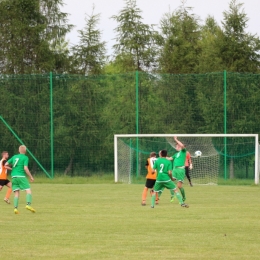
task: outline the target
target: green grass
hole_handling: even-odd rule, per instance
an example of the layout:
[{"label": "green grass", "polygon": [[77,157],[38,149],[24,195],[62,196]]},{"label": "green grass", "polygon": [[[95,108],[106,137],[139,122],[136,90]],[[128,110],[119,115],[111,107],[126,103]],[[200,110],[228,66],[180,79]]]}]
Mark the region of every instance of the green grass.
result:
[{"label": "green grass", "polygon": [[[169,202],[169,194],[167,190],[162,194],[159,205],[151,210],[149,196],[145,207],[141,207],[141,196],[143,185],[136,184],[130,185],[123,184],[119,185],[110,183],[114,180],[108,179],[107,183],[87,184],[60,184],[56,181],[55,185],[51,183],[43,183],[38,179],[36,183],[32,183],[33,199],[33,205],[37,211],[34,215],[25,209],[25,193],[21,193],[19,215],[13,214],[13,206],[0,201],[1,222],[1,250],[0,259],[101,259],[131,259],[198,259],[202,260],[215,259],[235,260],[240,259],[259,259],[260,228],[259,186],[250,185],[229,186],[225,185],[211,186],[185,186],[187,198],[190,208],[181,208],[178,204]],[[4,197],[5,188],[0,194]],[[79,182],[84,180],[77,178]],[[63,181],[67,181],[66,177]]]},{"label": "green grass", "polygon": [[[39,183],[62,184],[113,184],[114,182],[114,175],[112,174],[105,174],[99,173],[101,174],[94,174],[90,176],[81,177],[77,176],[73,177],[60,174],[61,175],[54,175],[56,176],[52,179],[47,178],[46,175],[38,175],[35,177],[38,184]],[[252,179],[229,179],[219,178],[218,180],[218,184],[221,185],[254,185],[254,180]],[[145,176],[140,176],[137,178],[132,178],[132,182],[135,184],[142,184],[142,186],[145,182]],[[184,182],[188,182],[187,180]]]},{"label": "green grass", "polygon": [[114,175],[110,174],[97,174],[99,175],[94,175],[86,177],[82,177],[76,176],[78,177],[73,177],[62,175],[56,176],[52,179],[48,178],[44,175],[36,176],[36,179],[37,183],[41,183],[58,184],[114,184]]}]

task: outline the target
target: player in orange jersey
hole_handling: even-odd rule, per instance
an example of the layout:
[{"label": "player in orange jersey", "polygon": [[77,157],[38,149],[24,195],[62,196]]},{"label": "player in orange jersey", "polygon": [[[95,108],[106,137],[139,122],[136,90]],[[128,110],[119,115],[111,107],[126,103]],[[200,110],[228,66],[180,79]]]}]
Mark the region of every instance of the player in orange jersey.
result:
[{"label": "player in orange jersey", "polygon": [[6,162],[9,157],[9,155],[7,151],[3,151],[2,154],[2,158],[0,162],[0,191],[2,190],[3,186],[7,186],[8,188],[8,189],[5,196],[4,201],[8,204],[10,204],[10,200],[9,199],[12,191],[12,187],[11,183],[7,178],[7,170],[4,166]]},{"label": "player in orange jersey", "polygon": [[[148,189],[151,189],[151,193],[153,192],[152,190],[154,186],[156,179],[157,174],[155,173],[153,173],[153,168],[154,162],[155,162],[157,158],[156,159],[156,154],[155,152],[151,152],[150,155],[151,156],[147,159],[146,166],[147,171],[146,180],[145,186],[143,190],[142,197],[142,201],[141,205],[144,206],[146,205],[146,200]],[[159,200],[158,196],[158,192],[156,195],[156,204],[158,204],[158,200]]]}]

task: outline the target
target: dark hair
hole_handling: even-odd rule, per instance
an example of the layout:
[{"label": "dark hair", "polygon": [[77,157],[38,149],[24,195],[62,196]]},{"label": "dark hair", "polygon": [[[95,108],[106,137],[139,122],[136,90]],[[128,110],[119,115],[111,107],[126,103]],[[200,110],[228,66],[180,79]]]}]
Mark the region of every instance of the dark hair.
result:
[{"label": "dark hair", "polygon": [[167,150],[161,150],[160,153],[161,151],[161,155],[162,157],[166,157],[167,155]]},{"label": "dark hair", "polygon": [[155,157],[156,155],[156,153],[155,152],[151,152],[150,155],[150,157]]},{"label": "dark hair", "polygon": [[9,153],[7,151],[3,151],[1,155],[3,156],[4,154]]}]

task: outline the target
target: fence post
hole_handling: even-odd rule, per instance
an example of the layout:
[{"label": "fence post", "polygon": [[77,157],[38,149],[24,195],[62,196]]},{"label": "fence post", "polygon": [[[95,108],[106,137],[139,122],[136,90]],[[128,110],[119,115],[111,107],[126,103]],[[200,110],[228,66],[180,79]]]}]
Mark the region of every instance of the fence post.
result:
[{"label": "fence post", "polygon": [[[139,134],[139,73],[137,70],[135,74],[136,86],[136,134]],[[136,177],[138,177],[139,160],[139,141],[137,136],[136,141]]]},{"label": "fence post", "polygon": [[51,71],[50,73],[50,132],[51,152],[51,173],[52,179],[54,176],[54,150],[53,133],[53,76]]},{"label": "fence post", "polygon": [[[24,145],[23,141],[22,141],[9,125],[7,123],[1,115],[0,118],[1,120],[14,136],[22,145]],[[31,152],[28,148],[27,146],[26,149],[26,150],[28,153],[35,161],[48,177],[51,178],[51,177],[45,169],[37,159]]]},{"label": "fence post", "polygon": [[[227,73],[225,69],[224,72],[224,134],[227,134]],[[224,178],[226,181],[227,177],[227,141],[225,136],[224,138]]]}]

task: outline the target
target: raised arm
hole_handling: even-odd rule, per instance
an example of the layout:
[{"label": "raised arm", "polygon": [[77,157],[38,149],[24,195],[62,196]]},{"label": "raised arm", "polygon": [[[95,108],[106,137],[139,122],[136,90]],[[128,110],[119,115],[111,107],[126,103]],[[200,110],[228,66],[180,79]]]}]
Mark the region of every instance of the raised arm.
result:
[{"label": "raised arm", "polygon": [[177,136],[174,136],[174,139],[177,144],[182,148],[184,148],[184,144],[182,142],[178,140]]}]

